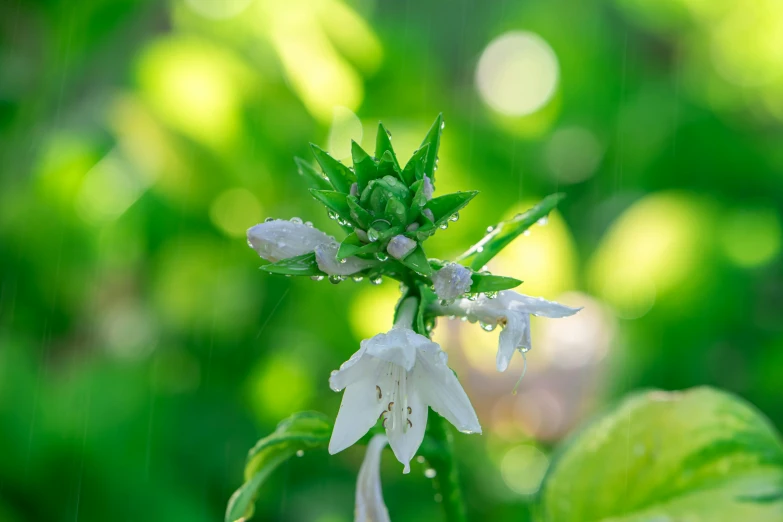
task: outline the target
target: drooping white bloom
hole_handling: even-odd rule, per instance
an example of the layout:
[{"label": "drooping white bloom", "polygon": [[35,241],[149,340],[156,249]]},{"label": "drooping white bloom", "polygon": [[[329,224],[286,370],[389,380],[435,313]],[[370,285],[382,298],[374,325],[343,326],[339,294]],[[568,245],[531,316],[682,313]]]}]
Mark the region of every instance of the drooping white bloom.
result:
[{"label": "drooping white bloom", "polygon": [[272,262],[312,252],[316,252],[316,261],[320,270],[329,275],[350,275],[372,266],[373,262],[355,257],[349,257],[341,262],[335,258],[340,245],[334,238],[311,226],[304,224],[300,221],[272,220],[252,226],[247,232],[248,243],[262,258]]},{"label": "drooping white bloom", "polygon": [[468,433],[481,433],[481,428],[474,410],[460,383],[447,364],[447,356],[436,343],[410,329],[417,303],[415,298],[409,298],[400,307],[397,322],[392,330],[361,342],[360,350],[330,376],[330,387],[336,391],[345,390],[329,445],[330,454],[334,454],[352,445],[360,438],[381,418],[395,456],[404,466],[404,473],[409,473],[411,460],[422,442],[427,421],[428,406],[448,420],[461,431]]},{"label": "drooping white bloom", "polygon": [[432,276],[436,294],[442,299],[447,300],[454,299],[462,295],[468,291],[472,284],[472,272],[467,268],[457,263],[451,263],[447,264]]},{"label": "drooping white bloom", "polygon": [[355,522],[390,522],[389,514],[382,495],[380,471],[380,464],[382,452],[388,441],[386,436],[378,434],[371,439],[368,445],[363,463],[361,465],[357,481],[355,508]]},{"label": "drooping white bloom", "polygon": [[553,318],[560,318],[569,316],[578,312],[582,308],[573,308],[554,302],[548,301],[540,297],[531,297],[512,291],[502,291],[493,300],[482,294],[476,301],[463,299],[447,306],[436,305],[439,313],[446,315],[457,315],[466,317],[473,322],[477,321],[492,326],[498,325],[504,327],[499,337],[499,343],[496,362],[497,368],[501,372],[506,370],[515,351],[519,350],[525,352],[531,349],[530,322],[531,315]]},{"label": "drooping white bloom", "polygon": [[402,259],[413,251],[417,247],[417,242],[403,235],[399,235],[392,237],[387,246],[387,252],[393,257],[397,259]]},{"label": "drooping white bloom", "polygon": [[317,229],[299,222],[278,219],[258,224],[248,229],[247,234],[248,244],[264,259],[274,262],[287,258],[305,254],[314,250],[317,245],[334,241],[332,237]]}]

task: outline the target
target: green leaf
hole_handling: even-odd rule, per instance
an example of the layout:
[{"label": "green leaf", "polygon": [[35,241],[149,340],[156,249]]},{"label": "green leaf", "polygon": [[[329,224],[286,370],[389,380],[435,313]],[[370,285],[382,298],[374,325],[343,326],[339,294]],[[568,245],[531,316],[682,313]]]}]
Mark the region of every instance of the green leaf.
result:
[{"label": "green leaf", "polygon": [[405,205],[396,198],[392,198],[387,201],[385,211],[385,215],[393,225],[403,225],[407,224],[406,218],[407,212]]},{"label": "green leaf", "polygon": [[436,294],[431,289],[429,284],[419,282],[418,285],[421,301],[418,309],[416,318],[415,331],[423,335],[427,335],[425,318],[426,312],[435,302],[439,300]]},{"label": "green leaf", "polygon": [[426,255],[420,243],[413,251],[401,260],[400,260],[402,264],[420,274],[426,276],[431,276],[432,270]]},{"label": "green leaf", "polygon": [[391,143],[391,137],[389,133],[382,123],[379,123],[379,125],[376,137],[376,143],[375,156],[382,159],[386,154],[388,152],[395,167],[398,172],[400,171],[400,167]]},{"label": "green leaf", "polygon": [[424,145],[424,146],[415,151],[402,171],[402,179],[409,187],[418,180],[423,179],[427,156],[428,155],[429,145]]},{"label": "green leaf", "polygon": [[263,483],[276,467],[299,451],[304,451],[319,448],[327,445],[331,432],[331,424],[327,416],[316,412],[299,412],[281,422],[273,433],[259,440],[249,453],[245,469],[245,484],[233,494],[228,504],[225,518],[225,522],[233,522],[244,517],[246,519],[252,515],[254,502]]},{"label": "green leaf", "polygon": [[434,176],[435,166],[437,162],[441,134],[443,127],[443,117],[441,112],[437,117],[424,139],[421,145],[422,147],[428,144],[428,151],[426,161],[424,167],[424,173],[434,182],[435,177]]},{"label": "green leaf", "polygon": [[367,187],[368,183],[374,179],[378,178],[378,164],[353,140],[351,151],[354,169],[358,182],[358,189],[360,193]]},{"label": "green leaf", "polygon": [[358,197],[354,196],[348,196],[346,200],[350,210],[351,217],[355,223],[365,230],[369,227],[373,220],[373,216],[360,205]]},{"label": "green leaf", "polygon": [[627,398],[616,408],[594,422],[567,445],[553,463],[545,480],[541,497],[541,519],[550,522],[582,521],[597,522],[695,521],[700,522],[761,522],[783,519],[783,444],[771,424],[751,405],[731,394],[708,388],[697,388],[682,392],[648,392]]},{"label": "green leaf", "polygon": [[285,259],[262,266],[261,269],[270,273],[301,276],[325,275],[318,267],[314,251],[305,254]]},{"label": "green leaf", "polygon": [[480,270],[489,261],[516,238],[541,219],[547,216],[566,195],[559,193],[548,196],[532,208],[518,215],[510,220],[499,223],[495,228],[480,241],[457,259],[462,260],[472,258],[470,265],[473,270]]},{"label": "green leaf", "polygon": [[299,157],[295,157],[294,160],[297,166],[299,174],[304,177],[310,187],[312,188],[324,190],[330,190],[332,187],[329,182],[320,174],[316,170],[310,163]]},{"label": "green leaf", "polygon": [[348,196],[343,193],[335,191],[329,191],[310,189],[311,194],[319,201],[325,205],[330,210],[336,213],[343,219],[350,222],[355,221],[351,215],[350,208],[347,200]]},{"label": "green leaf", "polygon": [[470,289],[470,293],[491,292],[496,292],[509,289],[514,288],[520,285],[523,282],[514,278],[474,272],[471,276],[472,283]]},{"label": "green leaf", "polygon": [[351,185],[356,181],[356,177],[352,171],[345,165],[314,144],[311,144],[312,151],[317,161],[333,186],[337,190],[344,193],[349,193]]},{"label": "green leaf", "polygon": [[434,225],[437,226],[448,221],[449,218],[469,203],[478,193],[478,191],[467,191],[454,193],[441,196],[432,199],[424,206],[432,211],[434,218]]},{"label": "green leaf", "polygon": [[381,157],[377,167],[377,177],[382,178],[386,176],[391,176],[398,180],[402,180],[402,176],[398,166],[396,166],[396,163],[391,152],[387,151]]},{"label": "green leaf", "polygon": [[355,232],[353,232],[346,237],[341,243],[336,257],[338,260],[353,256],[364,254],[372,254],[381,250],[382,246],[381,242],[363,243],[359,238]]}]

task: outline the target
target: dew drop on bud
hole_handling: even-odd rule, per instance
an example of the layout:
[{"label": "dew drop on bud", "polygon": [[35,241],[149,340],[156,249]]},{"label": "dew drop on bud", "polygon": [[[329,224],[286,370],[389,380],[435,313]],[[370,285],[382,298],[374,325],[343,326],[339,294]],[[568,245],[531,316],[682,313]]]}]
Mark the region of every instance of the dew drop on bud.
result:
[{"label": "dew drop on bud", "polygon": [[448,228],[448,224],[449,223],[445,222],[441,224],[440,223],[439,228],[442,230],[446,230]]},{"label": "dew drop on bud", "polygon": [[494,291],[488,291],[490,292],[486,292],[485,295],[488,299],[493,299],[497,298],[498,294],[498,292]]},{"label": "dew drop on bud", "polygon": [[292,217],[289,221],[295,224],[303,224],[303,222],[301,218],[297,217]]},{"label": "dew drop on bud", "polygon": [[526,346],[522,346],[518,348],[521,353],[525,353],[529,352],[531,348]]},{"label": "dew drop on bud", "polygon": [[322,281],[324,278],[324,276],[322,275],[314,275],[310,278],[314,281]]},{"label": "dew drop on bud", "polygon": [[459,213],[455,213],[449,217],[449,221],[451,222],[455,222],[459,220]]},{"label": "dew drop on bud", "polygon": [[370,280],[371,284],[376,285],[380,285],[382,282],[382,278],[381,276],[371,277]]},{"label": "dew drop on bud", "polygon": [[377,259],[382,262],[388,260],[388,255],[384,252],[380,251],[375,254],[376,259]]},{"label": "dew drop on bud", "polygon": [[354,275],[353,277],[352,275],[352,280],[357,283],[363,281],[363,276],[359,275]]},{"label": "dew drop on bud", "polygon": [[275,221],[275,218],[270,217],[266,217],[268,218],[265,218],[264,222],[270,222]]},{"label": "dew drop on bud", "polygon": [[333,220],[339,219],[337,213],[331,210],[330,209],[327,213],[329,218]]},{"label": "dew drop on bud", "polygon": [[378,240],[380,236],[379,232],[375,229],[374,228],[370,228],[367,232],[367,236],[370,242],[374,242]]},{"label": "dew drop on bud", "polygon": [[311,221],[307,221],[303,224],[306,224],[304,225],[310,228],[313,228],[313,223]]},{"label": "dew drop on bud", "polygon": [[337,275],[330,275],[329,277],[329,281],[333,284],[339,284],[343,280],[341,276]]},{"label": "dew drop on bud", "polygon": [[339,260],[340,265],[341,264],[345,264],[347,261],[347,259],[345,258],[343,258]]},{"label": "dew drop on bud", "polygon": [[485,331],[489,332],[493,331],[496,327],[496,323],[490,323],[480,322],[480,327]]}]

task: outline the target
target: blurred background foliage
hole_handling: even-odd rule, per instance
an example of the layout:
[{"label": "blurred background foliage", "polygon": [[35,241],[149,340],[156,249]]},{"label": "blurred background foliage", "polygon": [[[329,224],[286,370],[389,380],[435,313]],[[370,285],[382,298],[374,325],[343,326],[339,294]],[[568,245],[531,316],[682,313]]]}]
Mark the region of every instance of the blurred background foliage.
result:
[{"label": "blurred background foliage", "polygon": [[[783,193],[783,4],[775,0],[451,1],[392,0],[81,0],[11,0],[0,4],[0,485],[0,521],[218,520],[240,479],[247,449],[292,411],[310,408],[334,415],[341,397],[327,389],[327,375],[355,350],[359,340],[389,327],[397,285],[331,284],[261,274],[259,258],[245,245],[244,230],[265,217],[301,217],[334,234],[340,231],[308,194],[291,158],[308,157],[310,140],[344,159],[352,138],[371,148],[378,120],[385,121],[400,156],[406,159],[439,111],[446,119],[437,190],[481,190],[460,221],[431,239],[430,254],[451,257],[482,236],[485,228],[557,190],[569,195],[547,224],[518,239],[490,268],[525,281],[520,291],[586,308],[573,318],[536,322],[528,372],[515,396],[511,391],[522,370],[520,357],[504,375],[494,372],[496,335],[457,321],[441,321],[436,334],[478,410],[486,435],[456,437],[470,515],[477,520],[527,520],[553,445],[593,413],[634,389],[649,387],[678,389],[706,383],[739,393],[783,428],[783,266],[780,253]],[[318,451],[284,465],[267,485],[256,513],[259,520],[352,521],[354,480],[364,451],[356,447],[332,458]],[[382,479],[393,520],[433,520],[440,514],[421,463],[405,478],[389,458]]]}]

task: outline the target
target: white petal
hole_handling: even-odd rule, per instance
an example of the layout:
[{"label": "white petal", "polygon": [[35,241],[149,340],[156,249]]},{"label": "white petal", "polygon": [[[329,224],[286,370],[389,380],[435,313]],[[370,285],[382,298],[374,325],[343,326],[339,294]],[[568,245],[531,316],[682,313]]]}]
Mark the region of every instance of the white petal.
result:
[{"label": "white petal", "polygon": [[467,292],[470,288],[472,284],[472,272],[467,268],[457,263],[449,263],[435,273],[432,277],[436,293],[441,299],[448,300],[454,299]]},{"label": "white petal", "polygon": [[433,196],[434,191],[434,187],[429,177],[425,175],[423,179],[422,193],[427,201],[431,200]]},{"label": "white petal", "polygon": [[343,262],[337,261],[336,256],[340,245],[335,240],[330,242],[318,245],[315,249],[317,265],[324,272],[330,275],[350,275],[360,271],[373,265],[373,262],[355,257],[348,257]]},{"label": "white petal", "polygon": [[474,409],[471,404],[469,399],[453,371],[448,367],[446,354],[433,342],[433,345],[419,350],[416,365],[413,370],[413,382],[423,401],[439,414],[444,417],[460,431],[468,433],[481,433],[481,427]]},{"label": "white petal", "polygon": [[380,465],[382,452],[388,441],[386,436],[378,434],[371,439],[368,445],[364,460],[360,468],[357,481],[355,511],[355,522],[390,522],[389,514],[383,499],[381,486]]},{"label": "white petal", "polygon": [[417,242],[403,235],[397,235],[392,238],[387,246],[387,252],[396,259],[402,259],[413,251],[417,247]]},{"label": "white petal", "polygon": [[410,461],[416,453],[423,440],[427,422],[428,408],[419,395],[414,386],[407,386],[407,405],[410,409],[410,413],[404,412],[405,416],[402,422],[392,424],[387,420],[387,435],[393,452],[398,461],[404,465],[403,473],[410,473]]},{"label": "white petal", "polygon": [[376,379],[373,373],[365,378],[351,384],[345,389],[340,407],[334,426],[328,449],[330,454],[334,454],[352,445],[362,437],[377,421],[384,408],[383,402],[377,398]]},{"label": "white petal", "polygon": [[510,291],[502,292],[509,295],[511,301],[508,306],[512,309],[526,312],[533,315],[554,318],[560,318],[570,316],[578,312],[581,308],[573,308],[554,302],[546,300],[540,297],[532,297]]},{"label": "white petal", "polygon": [[367,354],[387,362],[401,366],[407,371],[411,370],[416,361],[416,350],[422,341],[429,342],[427,338],[419,335],[406,328],[394,328],[387,333],[379,334],[368,340],[363,340],[361,343],[362,348],[366,350]]},{"label": "white petal", "polygon": [[274,220],[256,225],[247,230],[247,237],[249,245],[263,258],[271,262],[312,252],[318,245],[334,241],[331,237],[319,230],[306,225],[285,220]]},{"label": "white petal", "polygon": [[349,385],[372,374],[376,373],[380,360],[366,354],[366,348],[362,347],[357,351],[351,357],[340,366],[339,370],[333,371],[329,380],[332,391],[340,391]]},{"label": "white petal", "polygon": [[500,333],[498,351],[496,361],[497,370],[503,372],[508,368],[511,358],[518,347],[522,347],[530,348],[530,323],[529,314],[523,313],[509,313],[507,317],[507,324]]}]

